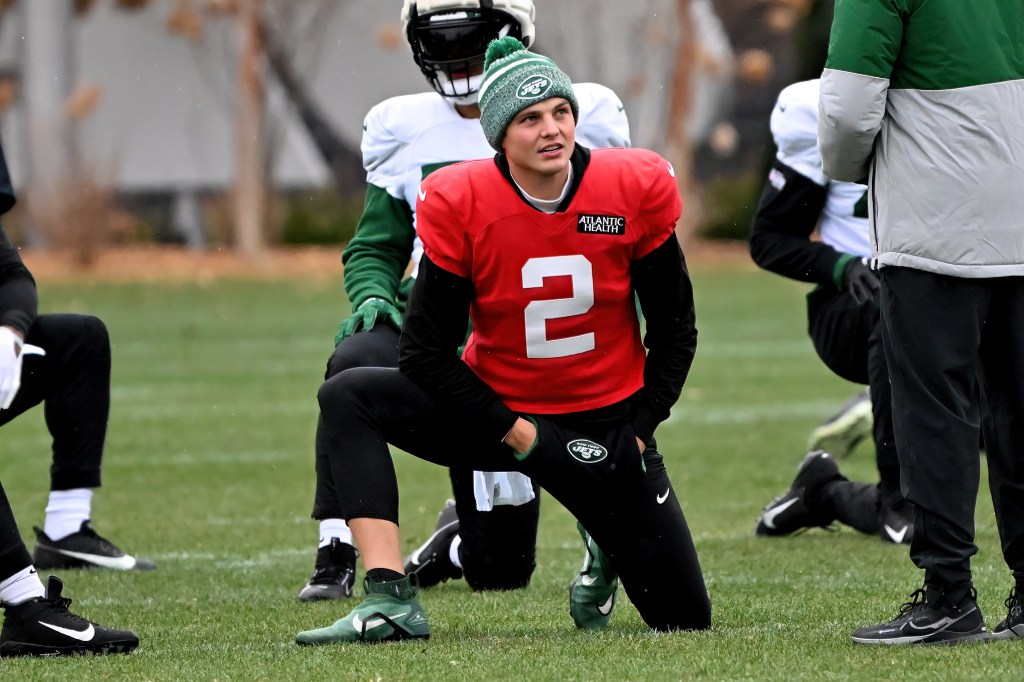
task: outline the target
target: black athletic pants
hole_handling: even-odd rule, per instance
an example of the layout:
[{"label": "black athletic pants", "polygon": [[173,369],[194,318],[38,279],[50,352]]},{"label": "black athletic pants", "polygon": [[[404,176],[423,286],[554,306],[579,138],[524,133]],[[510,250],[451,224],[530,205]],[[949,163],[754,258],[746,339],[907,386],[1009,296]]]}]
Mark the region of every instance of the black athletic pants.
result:
[{"label": "black athletic pants", "polygon": [[[52,439],[51,490],[99,487],[101,482],[101,462],[109,413],[111,356],[107,330],[100,320],[92,316],[57,314],[38,316],[24,342],[44,348],[46,356],[26,355],[23,361],[21,386],[9,409],[0,411],[0,427],[39,403],[44,403],[44,417]],[[19,533],[7,496],[0,486],[0,581],[31,564],[31,559]],[[10,462],[25,454],[8,452],[4,454]]]},{"label": "black athletic pants", "polygon": [[[536,416],[541,440],[532,453],[520,463],[508,446],[477,433],[474,424],[454,418],[433,398],[396,369],[359,368],[344,372],[323,383],[318,396],[324,420],[324,438],[336,485],[345,502],[347,518],[378,518],[397,522],[399,494],[388,442],[420,458],[445,466],[494,471],[518,470],[532,478],[568,509],[591,534],[616,569],[628,595],[647,625],[660,630],[709,628],[711,608],[691,535],[660,455],[652,447],[641,457],[630,424],[596,426],[585,431],[570,430],[555,417]],[[604,457],[594,448],[573,454],[567,443],[583,438],[606,448]]]},{"label": "black athletic pants", "polygon": [[808,332],[817,353],[826,366],[835,374],[851,382],[868,385],[872,403],[873,421],[873,437],[880,480],[878,486],[852,482],[830,487],[830,498],[840,520],[866,533],[875,534],[879,529],[877,505],[900,491],[899,462],[893,430],[890,380],[882,340],[880,312],[877,305],[871,302],[862,306],[857,304],[849,293],[824,284],[808,294]]},{"label": "black athletic pants", "polygon": [[[476,508],[473,486],[473,467],[456,467],[449,470],[457,512],[460,522],[460,557],[467,582],[473,590],[502,590],[522,588],[528,585],[536,564],[536,540],[540,506],[539,487],[535,484],[536,498],[529,503],[515,506],[498,506],[489,512],[479,512]],[[345,339],[338,345],[329,361],[325,378],[329,379],[347,369],[358,367],[397,368],[399,333],[388,324],[380,323],[368,331],[361,331]],[[312,517],[318,520],[329,518],[345,518],[344,496],[339,497],[331,470],[330,452],[322,413],[318,420],[316,440],[316,491]]]},{"label": "black athletic pants", "polygon": [[[951,586],[971,580],[970,557],[976,554],[974,516],[980,477],[979,432],[983,427],[991,490],[1005,560],[1021,586],[1024,582],[1024,277],[969,279],[945,276],[908,268],[887,267],[880,270],[882,319],[893,392],[894,420],[904,493],[917,507],[911,558],[925,573],[926,584]],[[976,397],[984,394],[984,406]],[[992,418],[981,418],[988,411]]]}]

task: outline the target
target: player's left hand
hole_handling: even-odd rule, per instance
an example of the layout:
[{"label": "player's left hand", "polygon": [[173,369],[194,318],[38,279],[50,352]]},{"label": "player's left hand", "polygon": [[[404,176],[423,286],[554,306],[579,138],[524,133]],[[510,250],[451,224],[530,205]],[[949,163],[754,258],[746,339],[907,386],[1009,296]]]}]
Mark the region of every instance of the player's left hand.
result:
[{"label": "player's left hand", "polygon": [[880,283],[877,277],[868,265],[866,257],[850,260],[843,272],[843,285],[858,306],[862,306],[874,299],[880,287]]},{"label": "player's left hand", "polygon": [[646,444],[639,436],[635,436],[637,442],[640,453],[643,454],[646,449]]},{"label": "player's left hand", "polygon": [[335,346],[339,344],[346,338],[361,330],[367,331],[373,328],[378,321],[384,321],[392,325],[396,330],[400,331],[402,324],[402,315],[391,302],[381,298],[369,298],[361,303],[352,316],[342,322],[335,336]]}]

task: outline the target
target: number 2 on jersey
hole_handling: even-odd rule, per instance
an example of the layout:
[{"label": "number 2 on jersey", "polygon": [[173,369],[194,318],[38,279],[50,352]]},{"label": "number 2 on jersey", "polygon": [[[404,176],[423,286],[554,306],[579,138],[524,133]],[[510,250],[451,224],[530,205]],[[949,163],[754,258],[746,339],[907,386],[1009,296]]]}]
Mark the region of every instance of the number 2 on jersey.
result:
[{"label": "number 2 on jersey", "polygon": [[545,278],[566,276],[571,277],[573,297],[567,298],[531,301],[524,310],[526,341],[527,358],[559,358],[583,353],[596,349],[594,332],[558,339],[548,339],[546,324],[550,320],[580,315],[589,311],[594,306],[594,287],[592,263],[582,255],[531,258],[522,268],[522,282],[525,289],[543,287]]}]

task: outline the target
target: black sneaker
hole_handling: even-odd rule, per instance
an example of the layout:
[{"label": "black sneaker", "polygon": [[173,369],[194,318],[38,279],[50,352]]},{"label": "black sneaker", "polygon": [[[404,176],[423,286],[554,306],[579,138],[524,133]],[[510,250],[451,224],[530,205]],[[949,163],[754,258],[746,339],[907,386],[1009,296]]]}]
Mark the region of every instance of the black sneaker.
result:
[{"label": "black sneaker", "polygon": [[976,590],[972,587],[960,599],[953,601],[940,591],[930,587],[916,590],[911,596],[912,600],[901,607],[900,613],[893,621],[856,630],[852,636],[853,643],[869,645],[930,644],[946,644],[987,641],[990,637],[985,626],[984,619],[976,601]]},{"label": "black sneaker", "polygon": [[5,605],[5,617],[0,638],[0,657],[29,656],[47,656],[128,653],[139,645],[138,637],[131,631],[109,629],[72,613],[68,609],[72,600],[61,597],[63,582],[54,576],[50,576],[47,585],[46,596],[33,598],[17,605]]},{"label": "black sneaker", "polygon": [[882,501],[879,508],[879,535],[883,541],[898,544],[910,544],[913,537],[915,510],[915,506],[904,498],[898,491]]},{"label": "black sneaker", "polygon": [[331,538],[331,545],[320,547],[317,552],[315,568],[310,579],[302,589],[298,597],[300,601],[333,600],[351,597],[356,571],[356,560],[358,553],[351,544],[341,542],[339,538]]},{"label": "black sneaker", "polygon": [[120,570],[154,570],[158,567],[148,559],[137,558],[125,553],[108,540],[96,533],[91,526],[90,521],[86,520],[82,524],[79,531],[57,541],[51,540],[39,527],[34,527],[37,540],[33,555],[33,563],[38,570],[76,568],[106,568]]},{"label": "black sneaker", "polygon": [[457,579],[462,577],[463,571],[453,564],[450,558],[450,547],[459,532],[459,522],[454,501],[448,500],[445,507],[440,513],[434,532],[427,541],[406,558],[404,565],[405,574],[416,574],[421,588],[431,587],[453,578]]},{"label": "black sneaker", "polygon": [[1024,597],[1015,586],[1005,602],[1008,612],[1008,616],[994,628],[991,635],[992,639],[1005,639],[1024,638]]},{"label": "black sneaker", "polygon": [[806,454],[800,465],[796,476],[789,490],[774,499],[766,505],[755,529],[755,534],[762,536],[784,536],[806,528],[829,526],[836,518],[834,514],[820,508],[812,502],[812,498],[824,484],[836,480],[845,480],[833,459],[825,451],[815,450]]}]

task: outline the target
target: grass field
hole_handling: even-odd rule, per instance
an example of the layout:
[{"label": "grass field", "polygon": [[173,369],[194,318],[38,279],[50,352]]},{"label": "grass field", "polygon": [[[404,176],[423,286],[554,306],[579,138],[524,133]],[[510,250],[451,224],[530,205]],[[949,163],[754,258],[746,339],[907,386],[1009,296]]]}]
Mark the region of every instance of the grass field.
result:
[{"label": "grass field", "polygon": [[[536,573],[528,591],[475,595],[459,580],[425,592],[422,600],[431,618],[432,638],[427,644],[301,649],[292,643],[295,632],[328,624],[348,611],[348,604],[302,604],[295,599],[312,566],[317,527],[308,517],[313,489],[312,449],[317,390],[337,322],[348,307],[340,298],[340,277],[328,281],[218,282],[204,284],[41,284],[44,310],[89,311],[106,319],[114,344],[113,402],[103,486],[93,502],[96,527],[129,550],[159,562],[155,573],[64,572],[74,609],[101,623],[134,628],[143,642],[133,655],[84,660],[0,660],[2,680],[817,680],[821,679],[1020,680],[1024,643],[922,648],[861,648],[848,641],[853,628],[890,618],[922,578],[902,549],[845,529],[772,540],[754,538],[752,528],[762,506],[790,483],[810,429],[854,390],[819,364],[804,333],[803,287],[744,267],[703,268],[694,262],[700,336],[697,358],[681,401],[657,435],[700,553],[714,608],[714,628],[702,634],[655,634],[648,631],[624,598],[604,632],[577,632],[568,615],[566,586],[578,568],[581,550],[571,517],[548,497],[543,506]],[[30,548],[32,524],[41,524],[48,486],[49,447],[40,409],[3,428],[0,473]],[[448,491],[445,471],[399,453],[396,458],[402,492],[402,538],[409,550],[429,533]],[[1010,586],[984,482],[978,517],[979,555],[974,563],[980,602],[991,626],[1006,615],[1002,603]],[[852,478],[873,478],[871,451],[863,446],[842,465]],[[673,576],[665,575],[664,590],[672,590]]]}]

